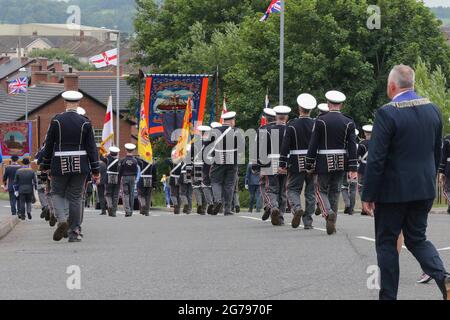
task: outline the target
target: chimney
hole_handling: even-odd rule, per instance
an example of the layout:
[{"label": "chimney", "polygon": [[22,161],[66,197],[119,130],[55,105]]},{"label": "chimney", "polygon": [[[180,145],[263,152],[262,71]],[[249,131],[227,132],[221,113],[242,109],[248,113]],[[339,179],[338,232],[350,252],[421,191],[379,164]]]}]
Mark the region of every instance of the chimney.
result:
[{"label": "chimney", "polygon": [[48,82],[51,83],[55,83],[55,84],[59,83],[59,75],[53,71],[54,72],[50,74]]},{"label": "chimney", "polygon": [[10,57],[8,56],[1,56],[0,59],[0,65],[6,64],[10,61]]},{"label": "chimney", "polygon": [[64,90],[67,91],[78,91],[79,89],[79,78],[77,74],[73,73],[66,73],[64,77]]},{"label": "chimney", "polygon": [[63,66],[63,62],[61,61],[54,61],[53,64],[53,68],[55,72],[62,72],[64,71]]},{"label": "chimney", "polygon": [[41,70],[43,71],[47,71],[48,69],[48,59],[43,57],[41,57],[37,59],[38,62],[41,66]]},{"label": "chimney", "polygon": [[37,63],[33,63],[31,66],[31,73],[33,74],[37,72],[41,71],[41,65]]},{"label": "chimney", "polygon": [[38,71],[32,74],[32,81],[31,79],[32,85],[36,85],[42,83],[48,82],[48,78],[49,72],[45,71]]}]

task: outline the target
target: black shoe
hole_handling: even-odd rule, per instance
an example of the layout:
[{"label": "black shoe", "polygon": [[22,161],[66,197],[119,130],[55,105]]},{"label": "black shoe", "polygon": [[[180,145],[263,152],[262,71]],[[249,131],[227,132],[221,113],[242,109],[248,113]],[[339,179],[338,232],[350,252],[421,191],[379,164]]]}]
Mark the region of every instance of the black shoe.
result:
[{"label": "black shoe", "polygon": [[213,215],[214,210],[214,206],[215,205],[212,204],[208,205],[207,211],[208,215]]},{"label": "black shoe", "polygon": [[189,206],[187,205],[186,204],[183,208],[183,213],[187,214],[189,210]]},{"label": "black shoe", "polygon": [[450,214],[450,205],[447,210],[447,213]]},{"label": "black shoe", "polygon": [[361,214],[361,216],[368,216],[368,214],[364,211],[362,211]]},{"label": "black shoe", "polygon": [[344,214],[350,214],[350,210],[351,212],[350,208],[351,207],[345,207]]},{"label": "black shoe", "polygon": [[315,211],[315,215],[318,216],[320,216],[322,214],[321,211],[320,207],[318,206],[317,206]]},{"label": "black shoe", "polygon": [[49,209],[46,211],[45,220],[46,221],[48,221],[46,222],[50,221],[51,216],[52,214]]},{"label": "black shoe", "polygon": [[82,240],[82,235],[78,233],[74,232],[73,232],[69,235],[69,239],[68,242],[70,243],[74,243],[81,242]]},{"label": "black shoe", "polygon": [[47,207],[46,207],[42,208],[42,210],[40,216],[41,219],[45,219],[46,213],[47,209],[48,211]]},{"label": "black shoe", "polygon": [[180,207],[178,206],[174,206],[174,213],[175,215],[179,215],[180,213]]},{"label": "black shoe", "polygon": [[235,211],[236,213],[240,213],[240,206],[235,206]]},{"label": "black shoe", "polygon": [[311,230],[315,228],[311,225],[305,225],[304,228],[306,230]]},{"label": "black shoe", "polygon": [[297,228],[299,227],[301,222],[301,218],[304,216],[305,212],[300,208],[299,208],[295,210],[294,216],[292,222],[292,226],[293,228]]},{"label": "black shoe", "polygon": [[197,212],[196,210],[197,214],[199,214],[200,216],[201,212],[202,207],[201,206],[197,206]]},{"label": "black shoe", "polygon": [[224,216],[231,216],[235,214],[232,212],[227,212],[229,213],[224,213]]},{"label": "black shoe", "polygon": [[49,222],[50,227],[54,227],[56,225],[57,221],[56,217],[53,215],[52,214]]},{"label": "black shoe", "polygon": [[250,214],[253,213],[253,209],[249,209],[249,212]]},{"label": "black shoe", "polygon": [[218,203],[214,205],[213,215],[218,215],[219,213],[223,208],[223,207],[222,203]]},{"label": "black shoe", "polygon": [[351,209],[348,214],[351,216],[355,215],[354,214],[354,210]]},{"label": "black shoe", "polygon": [[27,216],[29,220],[32,220],[32,216],[31,213],[27,213]]},{"label": "black shoe", "polygon": [[278,208],[273,208],[271,211],[271,222],[273,226],[279,226],[281,225],[280,212]]},{"label": "black shoe", "polygon": [[26,220],[26,219],[25,215],[20,215],[19,218],[20,219],[24,221]]},{"label": "black shoe", "polygon": [[332,212],[328,215],[328,216],[326,220],[326,226],[327,234],[330,235],[334,234],[336,231],[336,222],[337,218],[336,213]]},{"label": "black shoe", "polygon": [[145,213],[144,216],[149,217],[150,215],[150,213]]},{"label": "black shoe", "polygon": [[105,211],[101,211],[103,212],[99,215],[107,215],[107,212]]},{"label": "black shoe", "polygon": [[267,221],[269,219],[270,215],[270,208],[265,208],[264,211],[264,213],[262,217],[262,221]]},{"label": "black shoe", "polygon": [[63,223],[58,223],[58,226],[53,235],[53,240],[56,241],[60,241],[68,231],[69,227],[68,223],[66,222],[61,222]]}]

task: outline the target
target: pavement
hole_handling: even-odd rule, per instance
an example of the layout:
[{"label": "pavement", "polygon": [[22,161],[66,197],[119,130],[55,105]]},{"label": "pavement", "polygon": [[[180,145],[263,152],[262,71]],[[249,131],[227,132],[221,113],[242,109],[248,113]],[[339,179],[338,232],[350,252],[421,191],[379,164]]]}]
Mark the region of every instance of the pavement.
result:
[{"label": "pavement", "polygon": [[[333,236],[326,235],[324,219],[315,217],[314,230],[294,229],[289,225],[291,215],[286,216],[287,226],[273,227],[270,222],[262,222],[259,214],[241,213],[234,216],[200,216],[196,214],[176,216],[166,210],[154,210],[149,218],[136,214],[126,219],[122,213],[116,218],[101,216],[95,211],[87,209],[83,226],[84,239],[82,243],[52,242],[53,230],[39,216],[39,210],[35,210],[32,221],[22,222],[0,242],[2,283],[0,289],[0,299],[68,299],[72,300],[99,299],[163,299],[263,300],[298,299],[315,300],[377,300],[378,290],[368,288],[371,274],[367,273],[376,263],[373,219],[368,217],[340,215],[338,219],[338,233]],[[415,282],[421,274],[420,267],[408,251],[404,249],[401,255],[401,281],[398,299],[419,300],[440,300],[441,296],[434,282],[423,286]],[[428,235],[440,252],[446,266],[450,270],[450,215],[434,214],[430,216]],[[75,274],[69,266],[75,266],[79,271],[80,289],[68,290],[67,282],[71,283]],[[0,216],[8,212],[7,203],[0,202]]]}]

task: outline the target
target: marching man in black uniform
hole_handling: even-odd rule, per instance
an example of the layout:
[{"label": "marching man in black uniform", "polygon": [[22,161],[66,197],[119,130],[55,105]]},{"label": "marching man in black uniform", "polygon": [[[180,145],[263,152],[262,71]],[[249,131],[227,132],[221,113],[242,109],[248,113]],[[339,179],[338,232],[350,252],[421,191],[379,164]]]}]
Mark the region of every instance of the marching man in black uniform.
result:
[{"label": "marching man in black uniform", "polygon": [[[280,168],[279,172],[282,174],[288,173],[288,183],[287,187],[288,197],[294,216],[292,223],[292,228],[298,228],[303,217],[304,228],[308,230],[313,228],[312,224],[316,201],[315,196],[315,187],[313,175],[306,172],[306,158],[314,124],[314,120],[310,116],[311,111],[317,106],[317,101],[311,94],[303,94],[298,97],[297,102],[299,106],[299,118],[289,122],[287,127],[286,132],[281,149]],[[305,210],[302,209],[301,200],[301,193],[305,185],[305,201],[306,203]]]},{"label": "marching man in black uniform", "polygon": [[268,127],[267,143],[268,157],[270,164],[270,168],[264,168],[261,170],[268,170],[268,183],[267,194],[271,209],[271,219],[272,225],[277,226],[284,225],[284,215],[286,211],[287,204],[286,193],[286,188],[287,174],[284,172],[279,173],[280,157],[280,149],[282,145],[288,119],[291,108],[284,106],[278,106],[274,108],[276,115],[276,124]]},{"label": "marching man in black uniform", "polygon": [[191,145],[188,145],[188,154],[182,163],[181,169],[180,184],[180,194],[181,204],[183,207],[183,213],[188,214],[192,214],[192,207],[193,185],[193,167],[191,151]]},{"label": "marching man in black uniform", "polygon": [[[264,212],[262,218],[263,222],[270,218],[271,212],[271,208],[269,199],[267,194],[268,178],[268,170],[262,170],[263,167],[266,167],[266,164],[262,165],[260,159],[260,150],[264,149],[261,147],[261,143],[267,144],[267,135],[268,129],[272,126],[276,124],[276,115],[275,111],[271,108],[265,108],[263,112],[266,119],[267,123],[257,130],[256,145],[256,158],[251,160],[253,170],[259,173],[260,177],[260,191],[264,206]],[[268,150],[264,150],[264,152]]]},{"label": "marching man in black uniform", "polygon": [[133,213],[134,205],[134,199],[135,185],[138,172],[138,162],[133,154],[137,147],[133,143],[124,144],[127,151],[127,154],[125,158],[120,161],[119,170],[119,178],[121,181],[123,196],[123,203],[125,211],[125,217],[131,217]]},{"label": "marching man in black uniform", "polygon": [[[356,195],[358,187],[358,181],[356,180],[350,180],[349,177],[348,170],[346,167],[346,173],[344,176],[342,187],[342,195],[344,202],[345,205],[344,214],[352,215],[354,214],[354,210],[356,203]],[[358,137],[360,132],[356,128],[355,132],[356,140],[358,140]],[[356,148],[358,151],[358,145],[357,143]]]},{"label": "marching man in black uniform", "polygon": [[343,93],[336,91],[331,91],[326,94],[329,105],[330,112],[320,116],[316,119],[308,152],[307,159],[307,169],[311,173],[315,170],[318,176],[318,189],[316,192],[322,212],[326,219],[327,232],[330,236],[336,232],[336,224],[340,191],[346,168],[348,168],[349,174],[349,179],[354,180],[357,176],[357,166],[355,125],[352,119],[342,114],[340,110],[346,98]]},{"label": "marching man in black uniform", "polygon": [[140,170],[140,174],[139,179],[137,185],[138,196],[140,207],[140,214],[145,216],[149,216],[150,212],[152,196],[152,189],[156,186],[157,176],[156,166],[153,162],[148,162],[141,158],[137,159]]},{"label": "marching man in black uniform", "polygon": [[[170,172],[169,182],[170,190],[170,197],[174,207],[174,214],[180,214],[180,210],[182,204],[180,196],[180,186],[181,170],[183,163],[182,161],[176,163],[172,160],[171,162],[171,166],[172,168]],[[172,159],[175,151],[174,149],[172,152]]]},{"label": "marching man in black uniform", "polygon": [[54,241],[59,241],[68,233],[69,242],[81,242],[81,220],[84,185],[88,175],[92,174],[94,180],[99,181],[99,165],[97,148],[91,123],[84,117],[77,113],[77,108],[83,96],[80,92],[68,91],[61,94],[66,104],[66,112],[56,115],[52,120],[48,131],[42,158],[41,169],[45,171],[50,170],[52,195],[58,226],[53,235]]},{"label": "marching man in black uniform", "polygon": [[108,215],[111,217],[117,217],[117,210],[119,199],[120,184],[119,175],[119,157],[120,149],[114,146],[109,148],[109,153],[104,161],[105,161],[107,168],[107,181],[105,193],[105,199],[106,197]]},{"label": "marching man in black uniform", "polygon": [[439,181],[443,189],[444,194],[448,203],[447,213],[450,214],[450,135],[447,135],[444,140],[442,151],[441,160],[439,168]]},{"label": "marching man in black uniform", "polygon": [[210,162],[210,156],[213,161],[210,172],[214,202],[213,215],[217,215],[224,207],[224,215],[228,216],[233,214],[231,210],[234,190],[238,168],[238,144],[235,125],[236,112],[229,112],[221,116],[224,122],[222,126],[212,131],[211,143],[206,150],[206,161]]},{"label": "marching man in black uniform", "polygon": [[205,215],[208,209],[211,213],[213,203],[212,190],[211,191],[210,181],[207,185],[204,180],[209,180],[209,173],[204,171],[206,171],[204,167],[206,166],[203,159],[203,152],[205,148],[209,143],[209,134],[212,128],[208,126],[200,126],[196,129],[199,131],[199,135],[197,136],[197,140],[194,144],[195,155],[193,161],[194,163],[193,190],[197,205],[197,213],[201,215]]},{"label": "marching man in black uniform", "polygon": [[[358,172],[358,190],[361,198],[363,192],[364,186],[364,179],[367,162],[369,151],[369,144],[371,137],[373,126],[371,125],[364,125],[363,129],[366,139],[361,142],[358,146],[357,154],[359,163]],[[368,215],[363,209],[361,213],[363,215]]]}]

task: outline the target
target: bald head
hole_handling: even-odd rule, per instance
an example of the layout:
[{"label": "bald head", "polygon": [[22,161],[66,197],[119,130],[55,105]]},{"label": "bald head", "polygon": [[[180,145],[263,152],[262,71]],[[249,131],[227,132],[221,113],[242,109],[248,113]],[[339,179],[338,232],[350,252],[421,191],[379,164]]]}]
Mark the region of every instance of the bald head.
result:
[{"label": "bald head", "polygon": [[391,99],[400,93],[406,91],[414,89],[415,85],[415,71],[411,67],[404,65],[396,65],[391,71],[389,75],[388,82],[388,95]]}]

